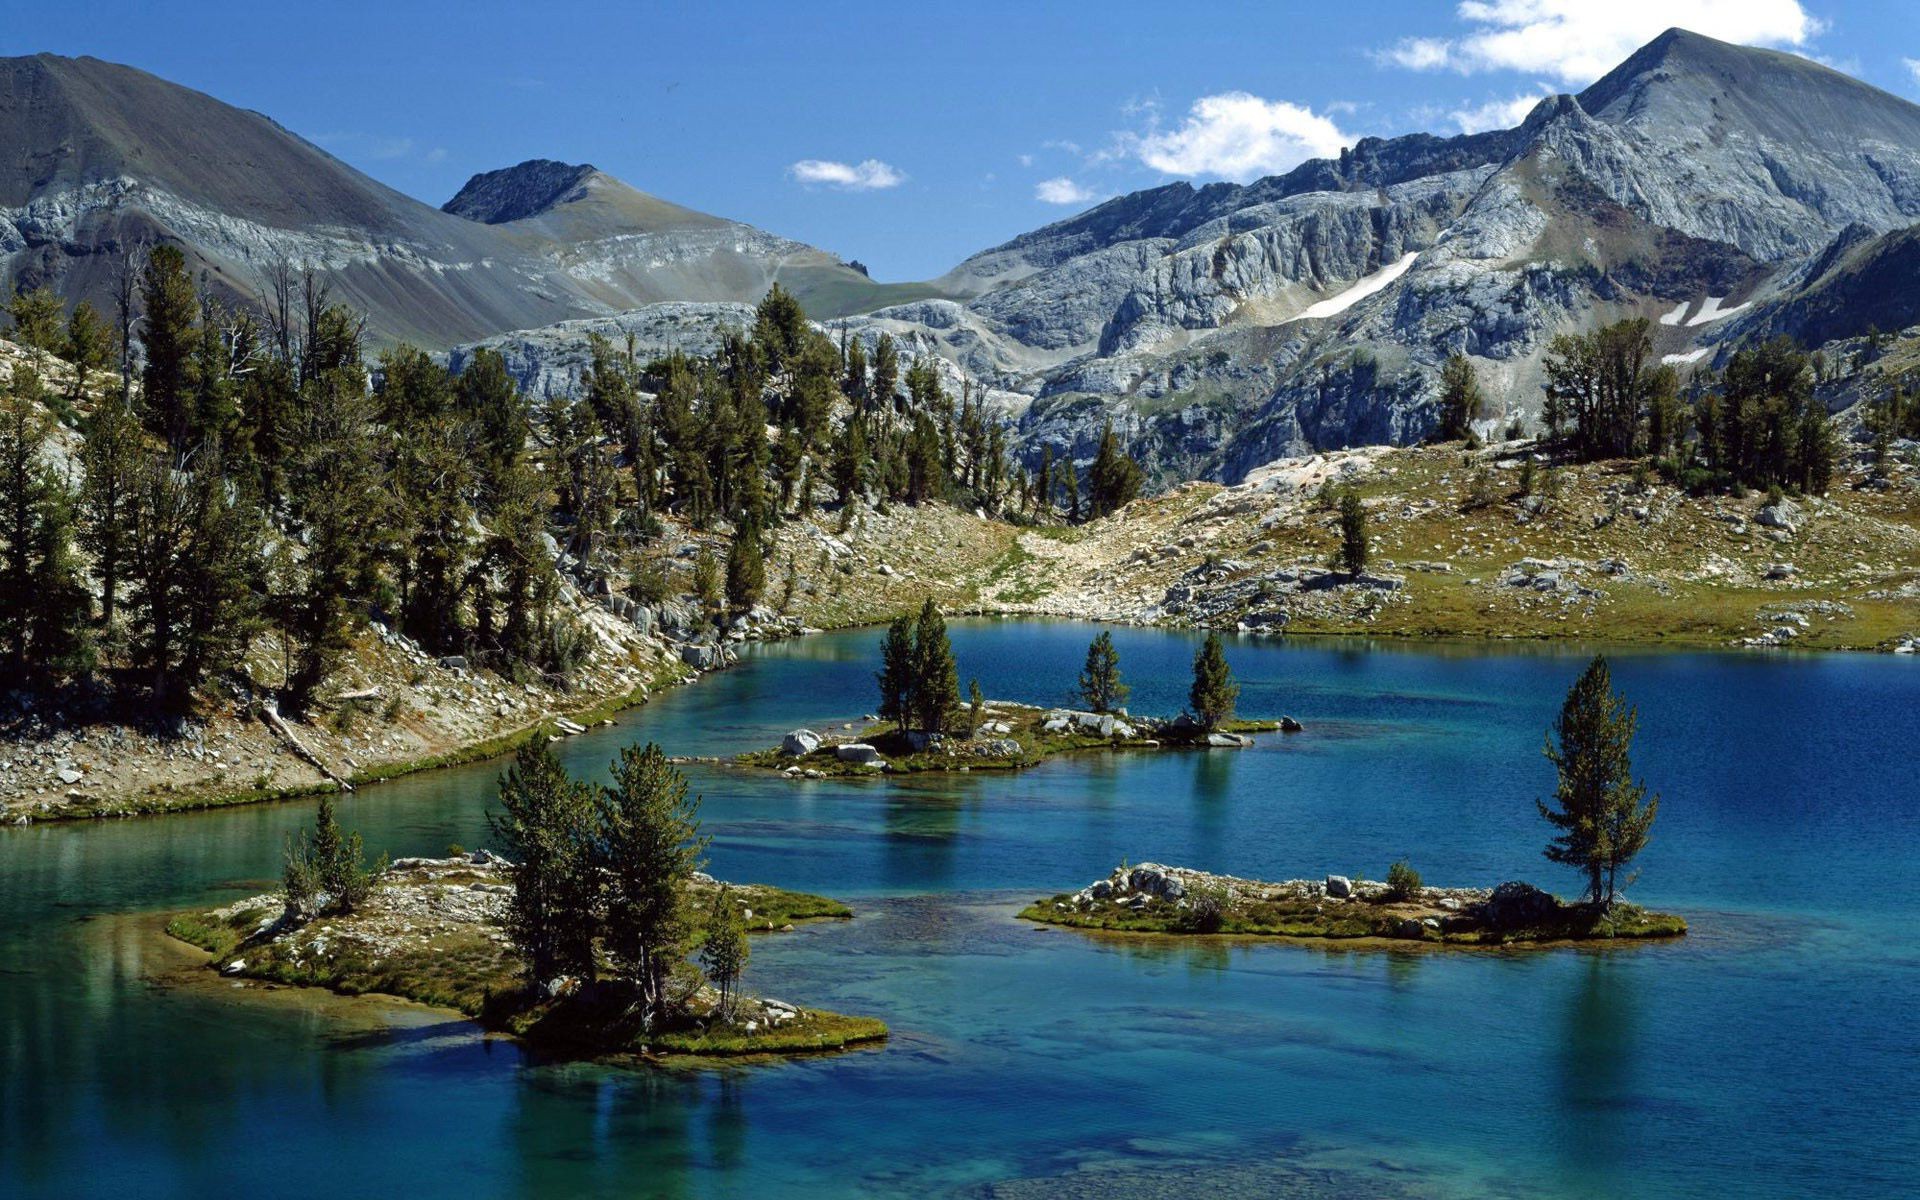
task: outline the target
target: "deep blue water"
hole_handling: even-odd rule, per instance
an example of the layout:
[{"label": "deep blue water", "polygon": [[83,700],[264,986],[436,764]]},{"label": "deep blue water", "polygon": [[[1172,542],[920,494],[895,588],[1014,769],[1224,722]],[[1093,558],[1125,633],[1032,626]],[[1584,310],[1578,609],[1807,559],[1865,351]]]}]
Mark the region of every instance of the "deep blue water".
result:
[{"label": "deep blue water", "polygon": [[[305,803],[106,824],[0,830],[0,1196],[442,1196],[1015,1195],[1884,1196],[1920,1191],[1920,959],[1912,893],[1920,868],[1920,664],[1883,657],[1616,653],[1615,681],[1642,712],[1636,766],[1664,800],[1635,898],[1688,914],[1695,932],[1680,944],[1542,953],[1450,953],[1093,940],[1012,920],[1023,902],[1148,858],[1267,878],[1381,872],[1405,855],[1435,884],[1524,877],[1571,892],[1577,881],[1538,856],[1546,833],[1532,805],[1553,783],[1541,739],[1587,652],[1231,643],[1246,714],[1296,714],[1309,729],[1244,751],[1072,757],[1021,774],[814,784],[695,768],[716,874],[824,892],[853,902],[857,919],[754,942],[753,990],[889,1020],[896,1034],[886,1049],[759,1068],[670,1074],[540,1062],[441,1014],[295,995],[232,1004],[212,986],[158,987],[152,979],[174,956],[125,914],[226,898],[275,875],[283,834],[311,817]],[[562,747],[576,770],[601,770],[621,743],[652,738],[677,754],[724,754],[868,710],[876,633],[788,642]],[[480,846],[498,763],[383,784],[340,804],[376,853],[437,853],[451,841]],[[1094,627],[1067,623],[958,623],[960,669],[996,697],[1064,701]],[[1114,630],[1139,712],[1178,708],[1195,642],[1183,633]]]}]

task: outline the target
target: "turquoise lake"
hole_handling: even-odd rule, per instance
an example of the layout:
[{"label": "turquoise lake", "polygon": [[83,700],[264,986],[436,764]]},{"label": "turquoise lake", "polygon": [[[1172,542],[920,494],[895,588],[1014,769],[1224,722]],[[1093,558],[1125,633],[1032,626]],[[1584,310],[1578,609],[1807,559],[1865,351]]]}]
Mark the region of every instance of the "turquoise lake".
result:
[{"label": "turquoise lake", "polygon": [[[1532,804],[1553,786],[1541,739],[1590,649],[1413,647],[1230,641],[1245,715],[1297,715],[1308,729],[1239,751],[1073,756],[1013,776],[814,783],[694,767],[715,875],[827,893],[853,904],[857,918],[754,941],[750,991],[888,1020],[895,1036],[883,1049],[764,1066],[669,1073],[545,1061],[429,1009],[292,994],[227,998],[219,981],[163,987],[180,957],[130,915],[236,898],[276,877],[284,834],[311,819],[310,802],[109,823],[0,829],[0,1197],[1146,1196],[1880,1197],[1920,1193],[1920,663],[1888,656],[1615,653],[1615,683],[1642,712],[1635,766],[1664,801],[1633,897],[1688,916],[1694,932],[1677,943],[1592,950],[1439,953],[1232,943],[1098,940],[1013,919],[1031,898],[1082,886],[1128,858],[1269,878],[1382,873],[1405,855],[1436,885],[1529,879],[1567,894],[1578,880],[1539,855],[1547,833]],[[770,744],[792,726],[853,720],[870,709],[878,632],[862,630],[753,649],[742,663],[558,747],[575,770],[599,771],[623,743],[653,739],[676,755],[726,754]],[[342,799],[340,813],[377,854],[440,854],[449,842],[483,846],[498,763],[411,777]],[[956,622],[959,668],[994,697],[1062,703],[1096,626],[1063,622]],[[1197,639],[1181,632],[1114,629],[1137,712],[1178,709]]]}]

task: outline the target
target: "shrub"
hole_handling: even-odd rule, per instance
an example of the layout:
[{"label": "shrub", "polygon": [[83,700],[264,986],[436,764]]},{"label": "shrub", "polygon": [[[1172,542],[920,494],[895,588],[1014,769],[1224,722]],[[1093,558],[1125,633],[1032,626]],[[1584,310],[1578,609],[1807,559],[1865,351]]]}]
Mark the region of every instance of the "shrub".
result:
[{"label": "shrub", "polygon": [[1407,861],[1403,859],[1392,864],[1387,871],[1388,899],[1397,902],[1412,899],[1422,887],[1422,879],[1418,871],[1411,867]]},{"label": "shrub", "polygon": [[1194,889],[1187,897],[1187,906],[1179,921],[1180,927],[1186,931],[1198,933],[1217,933],[1223,927],[1228,898],[1224,889],[1216,887]]},{"label": "shrub", "polygon": [[630,586],[631,596],[637,603],[648,606],[655,606],[669,599],[672,592],[671,581],[666,567],[655,559],[642,561],[633,571]]}]

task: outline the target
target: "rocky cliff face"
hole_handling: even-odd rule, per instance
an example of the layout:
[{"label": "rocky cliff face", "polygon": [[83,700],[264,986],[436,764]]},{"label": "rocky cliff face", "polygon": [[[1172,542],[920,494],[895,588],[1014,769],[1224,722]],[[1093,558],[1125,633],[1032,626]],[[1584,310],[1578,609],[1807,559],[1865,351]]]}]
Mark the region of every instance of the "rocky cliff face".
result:
[{"label": "rocky cliff face", "polygon": [[1518,129],[1467,137],[1367,139],[1345,154],[1243,187],[1174,185],[1117,199],[969,259],[940,282],[971,299],[929,323],[925,313],[883,310],[874,319],[920,323],[945,355],[1002,386],[1037,396],[1021,424],[1025,449],[1089,455],[1102,423],[1113,419],[1165,480],[1197,474],[1231,480],[1281,453],[1420,438],[1431,424],[1438,363],[1454,351],[1471,355],[1502,409],[1488,425],[1528,418],[1537,402],[1540,359],[1553,334],[1631,315],[1654,320],[1658,354],[1697,363],[1746,332],[1793,327],[1824,341],[1878,311],[1883,329],[1904,310],[1892,248],[1851,264],[1845,289],[1828,279],[1821,299],[1780,306],[1814,284],[1807,267],[1846,229],[1865,239],[1920,222],[1920,108],[1802,58],[1736,47],[1675,30],[1661,36],[1582,94],[1546,98]]}]

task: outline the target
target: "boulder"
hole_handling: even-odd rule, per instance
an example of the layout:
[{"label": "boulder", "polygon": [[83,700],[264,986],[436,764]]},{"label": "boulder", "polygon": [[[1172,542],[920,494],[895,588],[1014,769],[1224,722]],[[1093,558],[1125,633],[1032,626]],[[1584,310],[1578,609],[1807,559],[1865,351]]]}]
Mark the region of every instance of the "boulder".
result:
[{"label": "boulder", "polygon": [[820,735],[809,729],[802,728],[791,731],[783,737],[781,747],[782,754],[792,757],[802,757],[815,751],[821,743]]},{"label": "boulder", "polygon": [[1508,881],[1497,886],[1489,897],[1480,906],[1480,917],[1485,924],[1496,929],[1520,928],[1536,924],[1553,916],[1561,906],[1556,898],[1532,885],[1521,881]]},{"label": "boulder", "polygon": [[1290,716],[1284,716],[1280,719],[1279,726],[1282,732],[1295,733],[1303,731],[1303,725],[1296,719]]},{"label": "boulder", "polygon": [[1397,938],[1412,940],[1420,940],[1424,938],[1428,927],[1419,918],[1406,918],[1397,922],[1393,928],[1393,935]]},{"label": "boulder", "polygon": [[1754,519],[1762,526],[1794,533],[1805,518],[1799,506],[1788,500],[1782,500],[1762,507]]},{"label": "boulder", "polygon": [[442,656],[438,661],[438,665],[443,669],[465,670],[469,668],[469,661],[465,656],[457,655]]},{"label": "boulder", "polygon": [[943,746],[946,739],[944,734],[937,732],[925,732],[915,731],[907,734],[906,739],[910,747],[916,752],[923,752]]},{"label": "boulder", "polygon": [[1349,898],[1352,894],[1352,885],[1349,878],[1339,875],[1327,875],[1324,885],[1326,894],[1333,898]]},{"label": "boulder", "polygon": [[1211,732],[1206,737],[1206,745],[1213,748],[1241,748],[1247,744],[1246,739],[1237,734],[1218,732]]},{"label": "boulder", "polygon": [[880,761],[880,754],[874,746],[864,743],[846,743],[835,747],[835,756],[841,761],[859,764],[872,764]]},{"label": "boulder", "polygon": [[1186,892],[1185,886],[1162,865],[1153,863],[1144,863],[1130,869],[1125,878],[1127,890],[1142,896],[1155,896],[1170,900],[1182,898]]},{"label": "boulder", "polygon": [[1014,738],[996,738],[977,743],[977,751],[981,756],[1000,758],[1015,758],[1022,754],[1021,744]]},{"label": "boulder", "polygon": [[717,661],[717,652],[714,646],[707,645],[687,645],[681,649],[682,662],[698,670],[710,669]]}]

